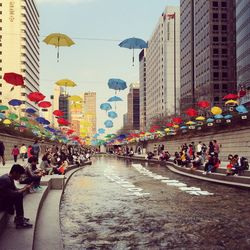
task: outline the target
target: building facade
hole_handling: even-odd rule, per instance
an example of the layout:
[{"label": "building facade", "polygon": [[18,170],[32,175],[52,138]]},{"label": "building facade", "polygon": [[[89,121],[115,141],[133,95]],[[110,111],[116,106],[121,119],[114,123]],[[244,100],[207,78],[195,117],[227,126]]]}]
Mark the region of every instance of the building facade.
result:
[{"label": "building facade", "polygon": [[151,37],[148,42],[146,72],[146,124],[148,128],[153,120],[160,117],[166,117],[170,115],[179,113],[180,77],[180,16],[179,7],[168,6],[162,14]]},{"label": "building facade", "polygon": [[146,69],[146,49],[144,49],[140,52],[139,57],[139,73],[140,91],[140,130],[142,131],[146,130],[146,76],[147,78]]},{"label": "building facade", "polygon": [[59,110],[60,110],[65,114],[61,117],[67,120],[71,119],[70,118],[70,114],[69,99],[68,101],[69,95],[67,93],[63,92],[62,92],[59,97]]},{"label": "building facade", "polygon": [[241,103],[244,104],[250,105],[250,1],[242,0],[236,0],[236,35],[237,57],[237,79],[238,91],[242,90],[246,91],[246,95],[241,98]]},{"label": "building facade", "polygon": [[139,130],[140,128],[140,93],[139,84],[130,84],[130,88],[129,92],[127,96],[127,114],[126,129],[129,130]]},{"label": "building facade", "polygon": [[0,77],[3,78],[4,73],[11,72],[22,74],[25,80],[25,84],[21,87],[19,86],[14,88],[14,90],[10,92],[11,86],[1,79],[0,88],[0,103],[5,104],[14,97],[17,99],[22,100],[21,111],[24,111],[28,106],[38,110],[37,106],[34,102],[30,102],[26,96],[31,92],[39,91],[39,18],[39,14],[34,0],[0,0],[0,35],[1,39],[0,46]]},{"label": "building facade", "polygon": [[223,105],[223,97],[228,93],[234,93],[236,90],[236,35],[235,8],[235,1],[217,0],[181,0],[181,114],[189,107],[194,107],[199,100],[205,100],[210,101],[212,105]]}]

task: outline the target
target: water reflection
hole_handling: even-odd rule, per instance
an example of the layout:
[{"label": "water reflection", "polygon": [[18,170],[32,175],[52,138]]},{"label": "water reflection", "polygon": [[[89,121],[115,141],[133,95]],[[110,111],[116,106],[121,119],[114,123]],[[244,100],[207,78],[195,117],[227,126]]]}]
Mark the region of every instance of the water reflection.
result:
[{"label": "water reflection", "polygon": [[[63,197],[60,213],[63,237],[65,249],[250,249],[250,228],[249,207],[250,203],[248,191],[200,181],[175,174],[158,165],[152,164],[142,164],[146,168],[154,173],[183,182],[190,186],[198,187],[214,194],[213,196],[193,196],[182,191],[175,187],[169,186],[142,174],[132,167],[131,162],[101,157],[96,159],[92,165],[76,173],[70,181]],[[125,187],[104,176],[108,174],[113,174],[151,194],[141,197],[129,195]]]}]

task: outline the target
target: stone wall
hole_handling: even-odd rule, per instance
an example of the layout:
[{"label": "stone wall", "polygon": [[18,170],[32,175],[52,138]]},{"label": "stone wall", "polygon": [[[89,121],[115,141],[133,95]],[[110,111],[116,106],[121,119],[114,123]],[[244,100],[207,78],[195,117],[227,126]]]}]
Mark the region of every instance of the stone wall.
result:
[{"label": "stone wall", "polygon": [[[28,147],[28,146],[33,144],[35,140],[34,138],[34,140],[27,138],[17,137],[6,134],[1,134],[0,132],[0,140],[3,141],[5,148],[5,160],[12,160],[13,158],[13,156],[11,154],[13,146],[16,145],[20,148],[21,145],[24,144]],[[52,143],[44,142],[40,142],[41,148],[42,150],[42,154],[44,151],[46,146],[53,145]]]}]

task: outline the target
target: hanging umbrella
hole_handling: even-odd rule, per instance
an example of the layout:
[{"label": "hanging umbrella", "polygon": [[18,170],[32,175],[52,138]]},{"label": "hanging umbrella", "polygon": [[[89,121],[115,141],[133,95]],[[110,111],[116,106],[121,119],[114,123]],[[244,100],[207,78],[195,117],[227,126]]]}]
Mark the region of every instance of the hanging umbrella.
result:
[{"label": "hanging umbrella", "polygon": [[105,133],[105,129],[101,128],[99,129],[98,130],[99,135],[100,134],[104,134]]},{"label": "hanging umbrella", "polygon": [[59,48],[63,46],[69,47],[75,44],[74,42],[71,38],[64,34],[58,33],[53,33],[49,35],[43,40],[46,44],[55,46],[56,48],[57,46],[57,63],[59,60]]},{"label": "hanging umbrella", "polygon": [[223,119],[225,117],[223,115],[219,114],[218,115],[214,115],[214,118],[217,119]]},{"label": "hanging umbrella", "polygon": [[58,117],[65,115],[64,114],[64,112],[60,110],[55,110],[53,111],[53,115],[54,115]]},{"label": "hanging umbrella", "polygon": [[107,111],[112,109],[112,106],[108,103],[104,103],[100,105],[100,109],[103,110]]},{"label": "hanging umbrella", "polygon": [[16,120],[18,117],[19,116],[13,113],[9,113],[11,114],[8,114],[8,119],[12,120]]},{"label": "hanging umbrella", "polygon": [[8,104],[12,106],[19,106],[24,103],[23,102],[23,101],[17,99],[13,99],[9,101]]},{"label": "hanging umbrella", "polygon": [[242,114],[247,113],[248,112],[247,108],[243,105],[240,105],[236,107],[237,112],[241,113]]},{"label": "hanging umbrella", "polygon": [[22,117],[21,116],[20,121],[24,122],[28,122],[30,120],[26,117]]},{"label": "hanging umbrella", "polygon": [[43,102],[39,102],[38,106],[42,108],[48,108],[52,106],[52,104],[50,102],[46,101],[41,101]]},{"label": "hanging umbrella", "polygon": [[29,114],[33,114],[36,113],[36,110],[31,108],[28,108],[24,111]]},{"label": "hanging umbrella", "polygon": [[9,109],[8,107],[4,105],[0,105],[0,111],[5,111]]},{"label": "hanging umbrella", "polygon": [[15,85],[11,88],[11,92],[13,90],[15,86],[19,86],[24,85],[24,80],[22,75],[12,72],[8,73],[5,73],[3,79],[8,83],[12,85]]},{"label": "hanging umbrella", "polygon": [[205,119],[205,117],[201,116],[199,116],[195,118],[197,121],[204,121]]},{"label": "hanging umbrella", "polygon": [[63,118],[58,118],[60,119],[57,119],[58,124],[64,126],[68,126],[70,124],[68,120],[67,122],[67,120]]},{"label": "hanging umbrella", "polygon": [[133,37],[134,38],[129,38],[122,41],[119,45],[120,47],[124,48],[133,49],[133,67],[134,65],[134,49],[141,49],[148,48],[148,43],[143,40],[142,39]]},{"label": "hanging umbrella", "polygon": [[3,124],[8,125],[9,125],[13,122],[11,120],[7,119],[6,118],[3,122]]},{"label": "hanging umbrella", "polygon": [[108,102],[112,102],[123,101],[120,97],[116,96],[114,96],[110,98],[109,97]]},{"label": "hanging umbrella", "polygon": [[212,106],[211,113],[214,115],[218,115],[222,113],[222,109],[220,107],[214,106],[213,108]]},{"label": "hanging umbrella", "polygon": [[108,128],[112,128],[113,126],[113,122],[110,120],[106,120],[104,123],[105,127]]},{"label": "hanging umbrella", "polygon": [[214,121],[214,119],[212,118],[208,118],[207,121],[207,123],[213,123]]},{"label": "hanging umbrella", "polygon": [[0,119],[5,119],[6,116],[4,115],[6,114],[0,113]]},{"label": "hanging umbrella", "polygon": [[117,113],[113,111],[109,111],[108,113],[108,117],[114,119],[118,117]]},{"label": "hanging umbrella", "polygon": [[58,81],[55,83],[55,84],[62,87],[73,87],[77,86],[76,83],[71,80],[67,79],[63,79]]},{"label": "hanging umbrella", "polygon": [[238,105],[238,101],[230,99],[231,100],[226,101],[225,104],[226,105]]},{"label": "hanging umbrella", "polygon": [[226,115],[225,114],[224,119],[231,119],[233,116],[230,114]]},{"label": "hanging umbrella", "polygon": [[223,97],[223,100],[238,99],[239,98],[237,94],[231,94],[231,93]]},{"label": "hanging umbrella", "polygon": [[37,117],[35,120],[39,123],[43,125],[48,125],[51,123],[49,121],[42,117]]},{"label": "hanging umbrella", "polygon": [[33,92],[29,94],[27,95],[29,96],[27,96],[30,101],[35,102],[39,102],[44,100],[45,98],[45,97],[42,93],[38,92]]},{"label": "hanging umbrella", "polygon": [[210,104],[208,101],[203,100],[201,101],[200,101],[196,104],[201,108],[207,108],[211,105]]},{"label": "hanging umbrella", "polygon": [[127,88],[127,85],[125,81],[120,79],[115,78],[111,78],[112,79],[109,79],[108,84],[109,88],[112,89],[113,89],[117,91],[118,89],[118,91],[123,90]]},{"label": "hanging umbrella", "polygon": [[180,124],[182,122],[182,118],[178,117],[174,117],[172,120],[172,122],[176,124]]},{"label": "hanging umbrella", "polygon": [[187,123],[186,121],[186,125],[190,125],[191,126],[196,124],[196,123],[192,121],[188,121]]},{"label": "hanging umbrella", "polygon": [[68,100],[75,102],[82,102],[83,100],[80,96],[74,95],[69,97],[68,96]]},{"label": "hanging umbrella", "polygon": [[181,126],[180,129],[183,130],[187,129],[189,127],[185,126]]},{"label": "hanging umbrella", "polygon": [[188,116],[192,117],[197,116],[198,112],[194,109],[192,108],[190,108],[185,111],[185,112]]}]

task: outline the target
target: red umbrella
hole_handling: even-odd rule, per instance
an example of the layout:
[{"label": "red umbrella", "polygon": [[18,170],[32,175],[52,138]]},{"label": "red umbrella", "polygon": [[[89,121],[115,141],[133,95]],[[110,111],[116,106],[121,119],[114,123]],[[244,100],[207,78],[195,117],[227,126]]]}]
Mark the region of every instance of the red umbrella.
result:
[{"label": "red umbrella", "polygon": [[45,97],[42,93],[38,92],[33,92],[29,94],[27,95],[29,96],[27,96],[30,101],[35,102],[39,102],[45,99]]},{"label": "red umbrella", "polygon": [[54,110],[53,113],[54,115],[59,117],[64,115],[64,112],[60,110]]},{"label": "red umbrella", "polygon": [[176,117],[172,119],[172,122],[176,124],[180,124],[182,121],[183,120],[179,117]]},{"label": "red umbrella", "polygon": [[197,103],[199,107],[204,108],[208,108],[210,105],[211,104],[207,101],[203,100],[201,101],[200,101]]},{"label": "red umbrella", "polygon": [[38,106],[42,108],[47,108],[51,107],[52,104],[50,102],[46,101],[41,101],[43,102],[39,102]]},{"label": "red umbrella", "polygon": [[67,135],[70,135],[75,132],[74,130],[70,129],[67,131]]},{"label": "red umbrella", "polygon": [[67,120],[63,118],[59,118],[58,120],[57,118],[57,121],[59,125],[68,126],[70,124],[68,120],[67,122]]},{"label": "red umbrella", "polygon": [[223,97],[223,100],[239,99],[237,98],[239,98],[237,94],[231,94],[231,93]]},{"label": "red umbrella", "polygon": [[173,127],[174,124],[170,122],[165,125],[168,127]]},{"label": "red umbrella", "polygon": [[192,108],[190,108],[185,111],[185,112],[188,116],[192,117],[197,116],[198,112],[194,109]]},{"label": "red umbrella", "polygon": [[16,73],[10,72],[12,73],[5,73],[3,78],[6,82],[15,86],[19,86],[24,85],[24,80],[22,75]]},{"label": "red umbrella", "polygon": [[151,132],[149,133],[154,133],[156,130],[153,128],[152,127],[149,131]]}]

